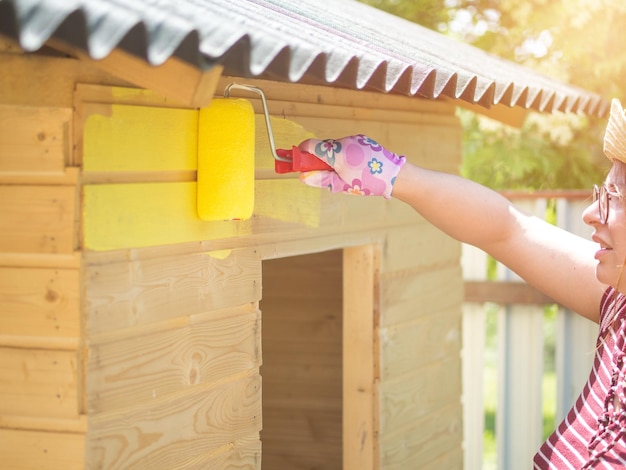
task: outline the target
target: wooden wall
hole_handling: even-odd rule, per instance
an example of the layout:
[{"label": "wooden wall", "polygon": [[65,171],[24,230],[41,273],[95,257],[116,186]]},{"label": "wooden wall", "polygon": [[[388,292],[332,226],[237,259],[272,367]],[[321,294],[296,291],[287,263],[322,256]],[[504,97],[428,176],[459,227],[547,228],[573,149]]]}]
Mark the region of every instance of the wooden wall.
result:
[{"label": "wooden wall", "polygon": [[[178,125],[196,111],[175,104],[154,93],[132,90],[120,80],[70,59],[24,55],[18,52],[1,54],[2,70],[12,72],[0,82],[0,300],[0,434],[0,454],[19,468],[200,468],[261,468],[262,391],[261,386],[263,261],[350,247],[374,247],[376,261],[349,305],[360,305],[368,322],[370,358],[343,356],[343,363],[362,365],[349,368],[355,382],[367,381],[353,392],[354,402],[369,409],[368,436],[354,434],[348,442],[366,441],[366,455],[356,444],[351,451],[366,463],[353,468],[461,468],[460,316],[462,285],[459,264],[460,246],[431,227],[401,202],[331,194],[303,186],[297,179],[274,176],[260,117],[257,135],[255,215],[249,221],[202,223],[193,219],[195,167],[188,160],[163,168],[127,153],[125,158],[148,166],[110,168],[118,152],[104,154],[105,167],[94,165],[92,124],[119,105],[144,117],[177,116]],[[362,131],[422,165],[454,172],[460,161],[460,130],[452,105],[386,95],[259,81],[269,99],[279,145],[288,146],[307,136],[337,137]],[[158,152],[167,148],[161,144],[164,132],[147,132],[142,137]],[[168,135],[167,142],[189,142],[190,124]],[[362,270],[356,262],[343,276],[349,278]],[[364,350],[344,339],[344,352]],[[259,114],[259,99],[249,97]],[[218,93],[229,79],[221,80]]]},{"label": "wooden wall", "polygon": [[73,164],[73,87],[76,80],[93,81],[120,85],[125,83],[78,62],[43,56],[24,55],[16,45],[0,38],[0,459],[4,468],[75,469],[84,468],[87,422],[83,399],[83,363],[85,359],[81,319],[81,256],[75,216],[80,206],[78,169]]}]

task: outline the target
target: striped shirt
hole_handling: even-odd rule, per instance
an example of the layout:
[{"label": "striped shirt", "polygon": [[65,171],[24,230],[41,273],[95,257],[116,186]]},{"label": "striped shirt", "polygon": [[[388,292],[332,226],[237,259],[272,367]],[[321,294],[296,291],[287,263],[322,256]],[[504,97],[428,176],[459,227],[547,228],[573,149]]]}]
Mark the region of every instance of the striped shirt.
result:
[{"label": "striped shirt", "polygon": [[576,402],[564,420],[542,446],[534,458],[534,469],[607,469],[626,468],[626,331],[626,297],[610,287],[603,295],[600,313],[600,328],[593,365],[589,378]]}]

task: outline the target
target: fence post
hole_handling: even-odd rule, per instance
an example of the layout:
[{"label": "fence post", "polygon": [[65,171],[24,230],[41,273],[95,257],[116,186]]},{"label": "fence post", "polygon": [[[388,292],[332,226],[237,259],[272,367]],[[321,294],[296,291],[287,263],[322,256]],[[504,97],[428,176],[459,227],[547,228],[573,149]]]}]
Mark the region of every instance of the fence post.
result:
[{"label": "fence post", "polygon": [[[464,464],[463,469],[481,469],[483,462],[484,405],[483,389],[485,334],[486,313],[483,304],[464,302],[463,307],[463,322],[462,369],[463,393],[462,400],[463,406]],[[464,280],[484,281],[487,277],[487,254],[479,249],[470,245],[463,245],[462,256],[462,266]]]},{"label": "fence post", "polygon": [[[556,417],[557,425],[566,415],[575,402],[587,379],[593,362],[596,338],[598,333],[598,325],[567,309],[560,309],[557,321],[556,343],[557,401]],[[557,225],[566,230],[589,239],[592,229],[582,221],[582,212],[589,202],[588,200],[570,200],[561,197],[557,201]]]},{"label": "fence post", "polygon": [[[498,468],[510,470],[528,469],[534,455],[542,441],[542,385],[543,363],[543,307],[509,305],[501,312],[498,319],[498,371],[499,383],[496,425],[496,437]],[[545,219],[546,199],[515,201],[516,206]],[[500,265],[503,270],[500,280],[520,280],[513,272]]]}]

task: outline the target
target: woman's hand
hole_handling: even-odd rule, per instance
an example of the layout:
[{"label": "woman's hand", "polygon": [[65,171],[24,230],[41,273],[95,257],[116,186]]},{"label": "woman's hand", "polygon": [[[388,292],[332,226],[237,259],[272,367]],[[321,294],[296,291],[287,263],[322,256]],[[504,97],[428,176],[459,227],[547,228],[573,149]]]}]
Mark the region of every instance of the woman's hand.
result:
[{"label": "woman's hand", "polygon": [[301,150],[312,154],[329,164],[334,169],[306,172],[301,174],[300,178],[305,184],[316,187],[327,188],[332,192],[341,192],[358,195],[381,195],[387,198],[391,198],[393,186],[397,175],[407,159],[389,151],[373,140],[363,135],[353,135],[336,140],[332,139],[324,140],[310,139],[303,142],[298,146]]}]

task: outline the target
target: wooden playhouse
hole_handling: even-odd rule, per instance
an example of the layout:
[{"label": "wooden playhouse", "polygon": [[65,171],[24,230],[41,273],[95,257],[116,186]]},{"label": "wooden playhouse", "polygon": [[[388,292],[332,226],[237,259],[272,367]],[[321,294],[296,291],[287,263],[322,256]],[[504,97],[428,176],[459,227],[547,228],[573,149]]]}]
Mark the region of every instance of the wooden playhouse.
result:
[{"label": "wooden playhouse", "polygon": [[[449,469],[462,467],[461,305],[463,298],[459,243],[447,238],[399,201],[331,194],[302,185],[294,174],[276,175],[258,96],[246,95],[256,112],[255,203],[253,216],[246,220],[205,222],[195,214],[199,113],[232,82],[258,85],[266,93],[277,146],[290,147],[308,136],[331,137],[365,132],[417,164],[455,173],[461,160],[461,130],[454,107],[469,106],[503,120],[518,120],[530,108],[603,114],[599,98],[551,81],[354,2],[336,2],[336,24],[324,24],[325,37],[318,45],[289,42],[321,28],[320,2],[225,2],[179,2],[142,8],[140,2],[82,2],[80,9],[42,0],[37,7],[12,0],[0,2],[0,460],[6,469],[228,469]],[[369,37],[361,30],[376,23],[405,30],[414,44],[393,44],[393,36]]]}]

